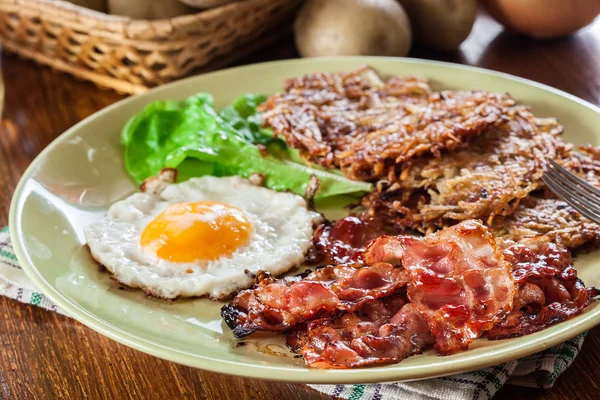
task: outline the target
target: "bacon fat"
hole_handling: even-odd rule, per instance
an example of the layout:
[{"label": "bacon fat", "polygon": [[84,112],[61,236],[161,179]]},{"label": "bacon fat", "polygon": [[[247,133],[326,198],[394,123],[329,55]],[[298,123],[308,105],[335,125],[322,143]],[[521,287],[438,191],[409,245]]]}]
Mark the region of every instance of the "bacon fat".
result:
[{"label": "bacon fat", "polygon": [[334,222],[328,222],[319,226],[316,231],[313,240],[314,246],[312,256],[309,261],[313,264],[337,264],[358,263],[362,263],[362,254],[367,244],[372,240],[382,235],[386,234],[385,224],[383,220],[364,214],[351,215]]},{"label": "bacon fat", "polygon": [[400,263],[409,275],[408,294],[410,302],[424,317],[428,323],[435,338],[435,351],[440,354],[450,354],[466,349],[470,343],[503,319],[512,309],[514,287],[510,265],[503,259],[502,252],[485,226],[475,220],[463,222],[434,234],[422,238],[411,236],[380,237],[370,244],[363,256],[366,263],[383,262]]},{"label": "bacon fat", "polygon": [[297,352],[301,353],[308,366],[316,368],[350,368],[385,363],[394,363],[411,355],[420,353],[434,342],[430,333],[428,325],[413,305],[407,304],[404,296],[398,295],[365,304],[359,312],[348,313],[333,319],[321,319],[309,322],[306,330],[288,335],[288,344]]},{"label": "bacon fat", "polygon": [[406,276],[404,270],[385,263],[376,263],[369,266],[327,266],[303,275],[277,280],[269,276],[259,276],[259,282],[252,288],[240,292],[229,305],[224,306],[221,311],[222,316],[237,338],[241,338],[259,330],[274,331],[285,331],[300,323],[313,319],[333,314],[337,310],[352,312],[359,309],[366,302],[391,295],[398,289],[406,285]]},{"label": "bacon fat", "polygon": [[[579,314],[599,292],[593,288],[586,288],[573,267],[569,250],[562,246],[543,240],[517,244],[503,243],[504,249],[500,248],[486,227],[478,221],[468,220],[425,237],[407,236],[379,236],[364,247],[371,235],[380,235],[383,229],[382,223],[361,215],[348,217],[334,224],[327,225],[318,232],[315,242],[325,246],[319,251],[324,260],[350,264],[321,267],[303,274],[278,280],[261,272],[253,288],[240,292],[230,305],[223,307],[221,314],[238,339],[257,331],[273,331],[286,332],[288,346],[303,357],[308,366],[316,368],[348,368],[396,362],[411,355],[420,353],[432,345],[438,354],[445,355],[467,349],[470,343],[477,338],[499,339],[526,335]],[[336,243],[337,249],[326,249]]]},{"label": "bacon fat", "polygon": [[582,281],[577,277],[577,271],[573,268],[571,254],[565,247],[550,242],[545,243],[517,244],[507,247],[504,251],[504,257],[512,266],[512,271],[518,290],[515,294],[513,309],[509,315],[492,329],[486,333],[487,339],[499,339],[522,336],[538,331],[579,314],[589,303],[592,297],[598,294],[596,288],[586,288]]}]

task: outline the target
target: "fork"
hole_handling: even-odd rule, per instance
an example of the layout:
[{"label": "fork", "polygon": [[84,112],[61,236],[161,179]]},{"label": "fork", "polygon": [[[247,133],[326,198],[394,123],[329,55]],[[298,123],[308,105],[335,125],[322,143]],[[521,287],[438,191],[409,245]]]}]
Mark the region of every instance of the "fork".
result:
[{"label": "fork", "polygon": [[600,223],[600,189],[587,182],[563,167],[553,160],[547,159],[548,162],[547,167],[542,177],[543,182],[548,186],[554,194],[571,206],[581,214],[596,223]]}]

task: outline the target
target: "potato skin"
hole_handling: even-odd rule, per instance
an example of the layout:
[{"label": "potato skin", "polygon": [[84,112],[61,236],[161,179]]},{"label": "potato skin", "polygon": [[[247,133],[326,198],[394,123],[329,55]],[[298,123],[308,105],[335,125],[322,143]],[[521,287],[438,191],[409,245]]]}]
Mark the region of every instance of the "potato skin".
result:
[{"label": "potato skin", "polygon": [[296,43],[299,53],[304,57],[356,55],[406,56],[410,50],[412,37],[409,19],[400,5],[394,0],[307,0],[299,12],[294,25]]},{"label": "potato skin", "polygon": [[448,51],[456,50],[460,45],[469,35],[477,15],[477,0],[398,0],[404,8],[410,19],[412,24],[415,41],[432,48]]},{"label": "potato skin", "polygon": [[491,16],[498,22],[510,30],[537,39],[555,38],[569,35],[590,24],[600,13],[600,0],[572,0],[568,1],[558,0],[532,0],[519,2],[511,0],[484,0],[483,3]]}]

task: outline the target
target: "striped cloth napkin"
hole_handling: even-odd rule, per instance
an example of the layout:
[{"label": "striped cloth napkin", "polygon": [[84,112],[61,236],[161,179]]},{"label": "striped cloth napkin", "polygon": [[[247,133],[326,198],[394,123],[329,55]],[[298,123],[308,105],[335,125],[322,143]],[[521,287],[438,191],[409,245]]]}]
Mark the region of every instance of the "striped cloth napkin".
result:
[{"label": "striped cloth napkin", "polygon": [[[584,340],[585,333],[555,347],[527,357],[491,368],[440,378],[410,382],[399,382],[375,384],[335,385],[309,385],[313,388],[323,393],[344,399],[355,400],[436,400],[458,400],[467,399],[482,400],[491,399],[498,390],[505,384],[539,388],[551,388],[562,372],[568,368],[579,352]],[[38,306],[59,313],[65,313],[53,304],[33,286],[19,265],[11,245],[8,229],[4,228],[0,233],[0,294],[18,301]]]}]

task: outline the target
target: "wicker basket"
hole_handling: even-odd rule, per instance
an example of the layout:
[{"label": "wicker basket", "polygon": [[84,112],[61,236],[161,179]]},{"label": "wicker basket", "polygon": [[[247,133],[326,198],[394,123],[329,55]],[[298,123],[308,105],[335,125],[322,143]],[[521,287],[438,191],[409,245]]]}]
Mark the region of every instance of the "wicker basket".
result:
[{"label": "wicker basket", "polygon": [[195,72],[223,67],[275,40],[283,29],[289,29],[289,22],[301,0],[246,0],[214,9],[170,19],[147,21],[109,15],[83,8],[61,0],[0,0],[0,39],[5,49],[53,68],[93,82],[102,87],[108,87],[123,93],[138,93],[161,84]]}]

